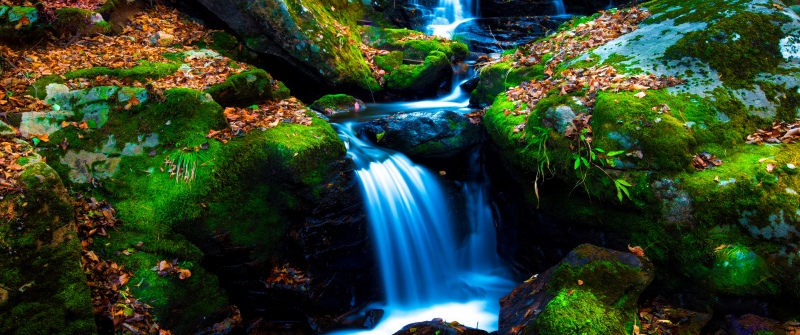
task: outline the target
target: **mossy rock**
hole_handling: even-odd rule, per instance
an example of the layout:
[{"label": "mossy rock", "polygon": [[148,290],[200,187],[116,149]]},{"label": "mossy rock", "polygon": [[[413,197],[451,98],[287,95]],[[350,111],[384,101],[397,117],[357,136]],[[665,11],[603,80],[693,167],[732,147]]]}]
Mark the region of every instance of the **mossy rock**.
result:
[{"label": "mossy rock", "polygon": [[[142,283],[130,289],[142,301],[154,307],[154,312],[163,327],[178,333],[192,332],[204,324],[197,320],[219,320],[228,309],[228,300],[216,276],[200,266],[213,235],[227,233],[235,246],[251,249],[253,260],[264,262],[276,257],[290,224],[298,219],[319,197],[327,179],[338,172],[328,169],[332,164],[344,157],[344,146],[328,123],[316,117],[311,126],[286,124],[264,131],[255,131],[225,144],[205,138],[209,131],[227,128],[222,107],[207,93],[186,89],[172,89],[164,92],[164,102],[148,100],[129,110],[110,110],[103,128],[83,130],[76,127],[61,128],[50,135],[50,142],[42,143],[50,163],[71,187],[111,201],[123,225],[108,239],[102,238],[93,244],[93,249],[135,273],[131,283]],[[190,269],[192,276],[183,282],[173,277],[159,277],[151,270],[159,260],[178,258],[180,266]],[[73,91],[54,95],[53,100],[62,99],[76,107],[95,102],[92,98],[103,94],[77,94]],[[181,166],[184,172],[170,175],[165,159]],[[109,95],[117,97],[130,88],[108,88]],[[134,247],[138,252],[128,256],[117,253]],[[59,143],[70,143],[65,151]]]},{"label": "mossy rock", "polygon": [[[619,235],[633,245],[651,246],[646,253],[657,266],[657,291],[666,293],[692,290],[712,302],[719,295],[748,296],[768,300],[775,309],[796,314],[796,309],[781,303],[781,296],[800,298],[796,247],[785,247],[800,242],[799,198],[795,196],[800,182],[792,157],[798,152],[793,144],[756,146],[745,143],[746,137],[778,120],[794,120],[798,111],[797,78],[798,59],[786,55],[776,47],[800,31],[800,22],[778,6],[755,10],[750,1],[702,3],[674,0],[656,0],[647,4],[654,14],[636,30],[560,65],[554,76],[565,70],[610,65],[625,75],[651,74],[681,76],[685,83],[666,89],[624,92],[611,89],[593,94],[591,150],[553,130],[550,110],[562,106],[575,108],[574,100],[586,98],[586,90],[563,95],[555,88],[533,106],[509,100],[500,93],[483,118],[489,135],[516,180],[526,185],[545,174],[547,183],[524,188],[526,202],[570,226],[595,229]],[[691,165],[695,155],[706,152],[719,158],[723,165],[699,171]],[[505,90],[504,77],[485,69],[486,87]],[[734,24],[734,20],[754,25]],[[562,190],[576,187],[576,192]]]},{"label": "mossy rock", "polygon": [[262,103],[269,100],[276,99],[288,99],[290,92],[282,83],[275,80],[265,71],[260,69],[256,69],[233,75],[228,77],[224,83],[215,85],[206,90],[214,99],[218,103],[224,106],[247,106]]},{"label": "mossy rock", "polygon": [[343,94],[330,94],[322,97],[309,106],[313,110],[323,113],[327,110],[331,110],[335,112],[341,112],[356,111],[365,108],[364,102],[349,95]]},{"label": "mossy rock", "polygon": [[395,69],[386,76],[386,89],[391,92],[407,95],[412,95],[420,97],[427,96],[435,96],[437,90],[441,83],[451,77],[452,73],[451,63],[445,53],[438,51],[432,51],[425,59],[423,64],[405,65],[401,65]]},{"label": "mossy rock", "polygon": [[11,219],[0,226],[0,249],[7,255],[0,260],[0,310],[0,332],[7,334],[96,334],[92,300],[86,278],[81,267],[81,244],[77,237],[73,211],[69,196],[58,175],[36,154],[19,163],[24,167],[19,180],[26,186],[24,193],[8,195],[0,202],[0,207]]},{"label": "mossy rock", "polygon": [[95,67],[77,70],[65,73],[64,76],[67,80],[81,78],[92,79],[96,77],[106,75],[110,77],[115,77],[121,79],[129,79],[142,83],[146,83],[152,80],[157,80],[172,74],[179,70],[180,64],[174,63],[153,63],[146,61],[141,61],[138,65],[128,69],[114,69],[103,67]]},{"label": "mossy rock", "polygon": [[654,268],[647,259],[630,254],[584,244],[571,251],[564,260],[538,277],[533,278],[518,286],[507,296],[501,299],[501,306],[499,331],[505,333],[521,329],[523,334],[617,334],[629,332],[638,310],[637,301],[639,296],[654,278]]}]

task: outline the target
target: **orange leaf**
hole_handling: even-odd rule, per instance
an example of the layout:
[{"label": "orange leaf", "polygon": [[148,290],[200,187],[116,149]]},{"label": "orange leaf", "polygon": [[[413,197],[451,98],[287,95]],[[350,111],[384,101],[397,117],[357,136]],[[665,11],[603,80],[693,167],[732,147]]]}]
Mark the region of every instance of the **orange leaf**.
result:
[{"label": "orange leaf", "polygon": [[183,280],[192,276],[190,270],[186,269],[179,269],[178,272],[180,281],[181,280]]},{"label": "orange leaf", "polygon": [[629,251],[639,257],[644,257],[645,255],[644,250],[639,246],[631,247],[629,244],[628,247]]}]

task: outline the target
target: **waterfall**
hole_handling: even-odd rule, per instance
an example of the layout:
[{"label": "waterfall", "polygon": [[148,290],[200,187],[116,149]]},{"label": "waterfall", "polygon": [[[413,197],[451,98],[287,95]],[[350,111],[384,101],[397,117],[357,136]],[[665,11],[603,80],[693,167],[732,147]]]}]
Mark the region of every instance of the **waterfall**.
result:
[{"label": "waterfall", "polygon": [[379,261],[388,305],[417,308],[437,302],[451,290],[447,280],[457,273],[453,226],[443,209],[447,207],[443,191],[432,173],[415,165],[402,154],[392,153],[382,162],[374,161],[356,172],[366,199],[366,208]]},{"label": "waterfall", "polygon": [[469,227],[462,252],[460,256],[463,267],[471,271],[480,271],[489,268],[500,268],[500,259],[496,252],[497,248],[495,225],[488,199],[487,177],[482,165],[480,151],[475,149],[470,155],[470,159],[468,163],[470,176],[469,180],[463,184],[462,191],[465,198],[465,207],[467,220]]},{"label": "waterfall", "polygon": [[566,11],[564,4],[562,0],[553,0],[554,5],[556,12],[557,15],[562,16],[560,15],[565,15],[567,14]]},{"label": "waterfall", "polygon": [[427,28],[429,34],[448,38],[452,38],[452,31],[460,24],[477,17],[479,10],[479,0],[439,0],[436,8],[434,8],[433,16]]},{"label": "waterfall", "polygon": [[[465,182],[462,189],[468,220],[454,220],[438,175],[410,161],[405,155],[378,147],[356,135],[356,121],[335,125],[348,150],[348,155],[355,163],[357,176],[364,198],[366,214],[386,297],[386,304],[381,306],[387,313],[378,328],[358,334],[382,334],[393,333],[409,323],[439,318],[479,324],[484,329],[496,329],[499,298],[508,292],[514,285],[496,253],[496,236],[482,178],[485,178],[479,163],[474,163],[473,178]],[[457,235],[458,229],[465,230],[461,240]],[[478,162],[478,153],[474,152],[473,161]]]}]

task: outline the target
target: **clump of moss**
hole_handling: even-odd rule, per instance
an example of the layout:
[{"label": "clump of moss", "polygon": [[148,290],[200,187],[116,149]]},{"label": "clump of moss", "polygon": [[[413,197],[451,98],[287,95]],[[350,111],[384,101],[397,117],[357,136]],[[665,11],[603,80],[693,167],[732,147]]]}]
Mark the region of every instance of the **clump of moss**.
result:
[{"label": "clump of moss", "polygon": [[215,85],[206,90],[219,104],[226,106],[247,106],[274,99],[287,99],[290,93],[288,89],[281,83],[273,79],[266,71],[259,69],[255,69],[229,76],[224,83]]},{"label": "clump of moss", "polygon": [[757,74],[764,72],[774,72],[783,59],[779,49],[779,42],[783,35],[777,23],[786,20],[772,15],[742,12],[721,20],[707,29],[690,33],[668,48],[665,53],[665,58],[679,60],[685,57],[693,57],[707,62],[711,68],[720,73],[722,82],[733,88],[742,88],[752,86],[751,82]]},{"label": "clump of moss", "polygon": [[423,64],[409,65],[401,65],[386,76],[386,88],[391,91],[395,92],[408,93],[422,95],[431,95],[431,88],[435,89],[442,78],[446,78],[447,74],[452,72],[449,59],[445,53],[438,51],[432,51],[425,59]]},{"label": "clump of moss", "polygon": [[26,93],[39,99],[44,100],[47,94],[46,89],[47,85],[55,83],[58,84],[63,84],[65,81],[58,75],[46,75],[48,76],[43,76],[38,79],[32,85],[27,88]]},{"label": "clump of moss", "polygon": [[[592,335],[615,334],[624,334],[629,333],[625,330],[623,317],[618,311],[610,310],[595,297],[592,292],[580,289],[576,290],[561,289],[542,311],[534,324],[525,328],[522,334],[542,334],[565,335],[581,334]],[[634,313],[630,318],[636,318]]]},{"label": "clump of moss", "polygon": [[143,60],[140,64],[129,69],[114,69],[103,67],[95,67],[68,72],[63,76],[67,79],[87,78],[91,79],[96,77],[105,75],[122,79],[128,79],[144,83],[152,80],[156,80],[165,77],[174,73],[179,69],[180,65],[175,63],[153,63]]},{"label": "clump of moss", "polygon": [[333,94],[331,95],[326,95],[317,100],[312,104],[309,107],[314,110],[322,112],[327,109],[331,109],[336,111],[341,110],[353,110],[356,103],[363,104],[361,101],[349,95],[343,94]]}]

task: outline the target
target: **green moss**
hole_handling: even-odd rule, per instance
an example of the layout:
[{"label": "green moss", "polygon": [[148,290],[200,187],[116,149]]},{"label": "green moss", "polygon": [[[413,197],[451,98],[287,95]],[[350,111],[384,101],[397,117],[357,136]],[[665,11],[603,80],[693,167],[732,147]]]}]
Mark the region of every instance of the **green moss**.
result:
[{"label": "green moss", "polygon": [[0,227],[0,248],[14,256],[0,258],[0,284],[9,294],[9,300],[0,304],[0,334],[96,334],[91,298],[85,276],[80,266],[81,250],[74,227],[72,207],[66,198],[66,192],[58,176],[43,161],[26,165],[20,179],[26,186],[25,195],[7,195],[0,203],[0,208],[7,213],[15,213],[15,218]]},{"label": "green moss", "polygon": [[215,85],[206,90],[218,103],[224,106],[247,106],[262,103],[274,99],[285,99],[289,97],[289,90],[283,85],[278,86],[276,81],[265,71],[260,69],[255,69],[229,76],[224,83]]},{"label": "green moss", "polygon": [[176,72],[180,65],[173,63],[151,63],[143,60],[139,65],[129,69],[112,69],[104,67],[96,67],[78,70],[69,72],[63,75],[67,80],[72,79],[83,78],[92,79],[96,77],[105,75],[122,79],[128,79],[144,83],[153,80],[157,80],[172,74]]},{"label": "green moss", "polygon": [[417,91],[421,88],[429,87],[435,84],[435,81],[441,77],[442,71],[446,71],[450,66],[450,62],[446,54],[439,51],[432,51],[425,59],[424,63],[420,65],[402,65],[386,76],[386,86],[388,90],[396,92],[413,92]]},{"label": "green moss", "polygon": [[771,82],[759,81],[758,84],[765,93],[767,99],[777,105],[775,112],[775,119],[783,121],[792,122],[796,120],[800,115],[800,91],[800,87],[795,87],[789,88],[784,85],[779,85]]},{"label": "green moss", "polygon": [[375,57],[375,62],[378,67],[385,70],[390,72],[400,67],[403,63],[403,53],[400,51],[393,51],[386,55],[383,56],[379,55]]},{"label": "green moss", "polygon": [[641,5],[647,7],[653,14],[652,18],[644,23],[657,20],[675,19],[675,24],[677,25],[689,22],[703,22],[714,23],[726,17],[728,13],[741,11],[746,8],[748,0],[709,0],[702,3],[689,0],[652,0]]},{"label": "green moss", "polygon": [[555,296],[544,309],[536,320],[535,324],[526,327],[522,334],[542,334],[565,335],[583,334],[588,335],[621,334],[627,333],[624,326],[625,320],[618,312],[604,305],[589,291],[579,289],[573,291],[564,289],[557,292]]},{"label": "green moss", "polygon": [[774,73],[783,59],[779,49],[779,42],[783,35],[777,23],[783,19],[772,15],[743,12],[724,19],[704,30],[690,33],[668,48],[665,53],[665,58],[679,60],[685,57],[693,57],[707,62],[711,68],[720,73],[722,81],[727,85],[734,88],[748,87],[757,74],[764,72]]},{"label": "green moss", "polygon": [[328,108],[335,110],[343,110],[352,109],[354,105],[357,101],[357,99],[349,95],[343,94],[329,94],[331,95],[326,95],[317,100],[311,105],[309,107],[312,109],[319,111],[323,111]]},{"label": "green moss", "polygon": [[46,86],[53,83],[62,84],[65,82],[59,75],[49,75],[47,76],[42,76],[27,89],[25,93],[40,99],[45,99],[46,95]]}]

